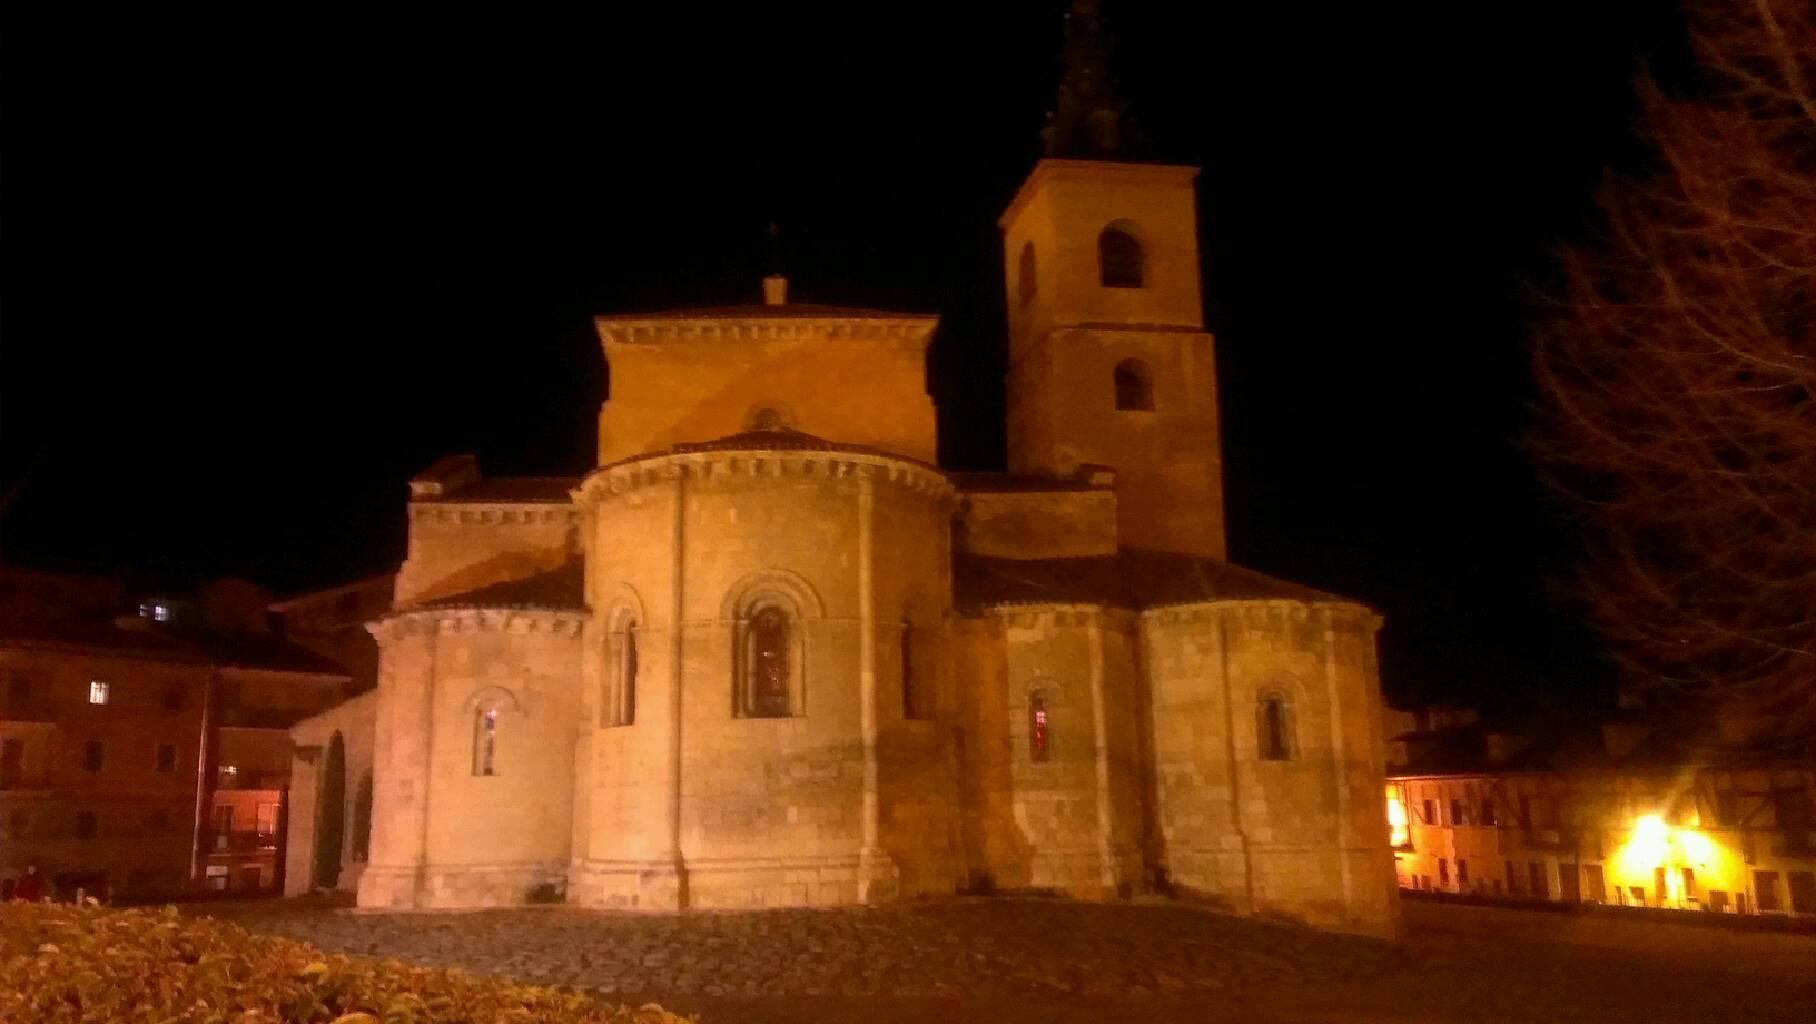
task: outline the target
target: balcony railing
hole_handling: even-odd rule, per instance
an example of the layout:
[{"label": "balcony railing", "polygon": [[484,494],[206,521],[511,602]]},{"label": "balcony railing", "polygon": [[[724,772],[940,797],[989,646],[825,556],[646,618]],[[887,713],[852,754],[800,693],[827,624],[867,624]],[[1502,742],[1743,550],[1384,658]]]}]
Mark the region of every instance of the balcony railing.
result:
[{"label": "balcony railing", "polygon": [[276,849],[278,838],[276,834],[253,831],[232,830],[227,832],[211,831],[205,835],[202,850],[206,852],[240,853],[272,850]]}]

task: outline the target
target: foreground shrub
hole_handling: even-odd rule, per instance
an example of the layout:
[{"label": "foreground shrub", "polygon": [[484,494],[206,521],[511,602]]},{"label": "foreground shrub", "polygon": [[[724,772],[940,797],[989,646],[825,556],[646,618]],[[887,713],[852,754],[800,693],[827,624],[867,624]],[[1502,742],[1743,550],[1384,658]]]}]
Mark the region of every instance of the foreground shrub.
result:
[{"label": "foreground shrub", "polygon": [[651,1005],[638,1009],[610,1005],[584,995],[396,961],[325,954],[302,942],[250,934],[238,926],[204,918],[182,918],[173,909],[116,911],[92,905],[0,903],[0,1022],[59,1024],[70,1022],[199,1022],[203,1024],[481,1024],[680,1024],[685,1020]]}]

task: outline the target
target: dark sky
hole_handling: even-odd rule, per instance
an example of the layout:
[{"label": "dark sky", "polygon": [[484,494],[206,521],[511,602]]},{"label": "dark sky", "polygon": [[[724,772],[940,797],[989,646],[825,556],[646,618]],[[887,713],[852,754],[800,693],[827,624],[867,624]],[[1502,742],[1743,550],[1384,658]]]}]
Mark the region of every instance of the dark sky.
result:
[{"label": "dark sky", "polygon": [[[475,451],[489,473],[580,472],[589,465],[604,372],[590,313],[755,300],[769,221],[781,222],[794,298],[941,313],[931,377],[949,466],[1000,468],[1003,321],[996,216],[1032,164],[1057,77],[1061,3],[665,7],[632,15],[612,4],[592,20],[440,20],[257,7],[203,18],[163,8],[124,16],[67,8],[10,14],[5,68],[4,319],[0,324],[0,468],[17,495],[0,522],[0,560],[180,581],[236,572],[285,592],[393,567],[402,555],[404,480],[443,452]],[[1506,5],[1192,5],[1108,0],[1119,78],[1157,155],[1201,166],[1201,229],[1211,328],[1218,334],[1233,557],[1242,563],[1365,599],[1385,612],[1384,677],[1392,695],[1515,703],[1534,696],[1572,704],[1603,699],[1608,671],[1545,583],[1568,567],[1570,530],[1540,494],[1518,445],[1528,401],[1524,289],[1543,279],[1554,244],[1583,234],[1603,167],[1633,162],[1631,78],[1641,59],[1677,60],[1677,12],[1657,0],[1538,0]]]}]

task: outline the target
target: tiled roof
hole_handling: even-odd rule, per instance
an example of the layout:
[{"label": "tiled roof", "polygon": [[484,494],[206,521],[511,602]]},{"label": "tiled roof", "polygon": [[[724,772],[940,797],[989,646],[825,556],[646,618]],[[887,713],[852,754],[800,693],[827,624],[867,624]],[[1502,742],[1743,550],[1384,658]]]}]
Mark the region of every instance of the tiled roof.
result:
[{"label": "tiled roof", "polygon": [[582,562],[573,560],[556,569],[532,576],[493,583],[449,596],[400,608],[398,612],[471,608],[552,610],[563,611],[584,610],[584,587]]},{"label": "tiled roof", "polygon": [[146,620],[124,619],[125,626],[107,618],[49,624],[10,624],[0,629],[0,644],[13,644],[228,667],[339,676],[349,675],[344,666],[269,633],[207,630],[153,623]]},{"label": "tiled roof", "polygon": [[999,493],[1022,492],[1031,493],[1099,490],[1110,490],[1112,485],[1096,484],[1073,477],[1066,478],[1027,474],[967,471],[947,473],[959,490],[968,493]]},{"label": "tiled roof", "polygon": [[896,312],[866,308],[795,303],[775,304],[755,304],[713,307],[699,307],[626,314],[601,315],[600,320],[613,321],[685,320],[810,319],[936,319],[932,314]]},{"label": "tiled roof", "polygon": [[937,468],[912,458],[872,446],[831,441],[811,434],[785,429],[746,431],[703,442],[681,442],[664,449],[635,455],[610,465],[622,465],[679,454],[731,451],[811,451],[840,452],[881,456],[937,470]]},{"label": "tiled roof", "polygon": [[1349,600],[1215,559],[1126,547],[1111,555],[1020,560],[964,554],[955,555],[956,604],[962,609],[976,609],[998,605],[1056,603],[1100,603],[1131,609],[1219,600],[1290,600],[1310,602],[1343,602]]},{"label": "tiled roof", "polygon": [[569,492],[579,483],[575,477],[500,477],[496,478],[481,478],[459,487],[449,494],[417,498],[417,501],[467,503],[565,503],[571,500]]}]

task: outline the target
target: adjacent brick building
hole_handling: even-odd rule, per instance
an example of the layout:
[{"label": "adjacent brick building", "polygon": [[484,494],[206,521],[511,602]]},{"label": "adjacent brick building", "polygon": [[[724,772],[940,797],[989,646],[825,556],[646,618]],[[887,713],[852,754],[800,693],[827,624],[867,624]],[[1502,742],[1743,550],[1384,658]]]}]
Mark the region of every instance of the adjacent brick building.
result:
[{"label": "adjacent brick building", "polygon": [[1678,698],[1662,709],[1636,693],[1617,719],[1596,730],[1560,727],[1534,731],[1486,728],[1469,712],[1441,711],[1399,716],[1390,747],[1388,810],[1400,886],[1407,890],[1529,900],[1750,915],[1762,913],[1816,918],[1816,742],[1791,719],[1769,721]]},{"label": "adjacent brick building", "polygon": [[[291,757],[287,727],[306,714],[344,699],[350,679],[336,663],[249,627],[264,620],[262,603],[240,588],[213,588],[200,603],[149,597],[134,614],[117,614],[123,592],[117,583],[0,569],[0,786],[0,889],[34,863],[60,896],[86,891],[131,901],[198,889],[253,890],[274,888],[280,875],[284,796]],[[208,622],[247,628],[209,629]]]}]

